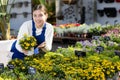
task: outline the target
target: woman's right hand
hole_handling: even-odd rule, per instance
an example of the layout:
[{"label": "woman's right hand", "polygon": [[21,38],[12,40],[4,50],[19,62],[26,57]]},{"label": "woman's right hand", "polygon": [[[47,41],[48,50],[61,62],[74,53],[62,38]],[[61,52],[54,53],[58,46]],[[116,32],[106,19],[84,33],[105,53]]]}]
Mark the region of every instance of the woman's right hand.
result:
[{"label": "woman's right hand", "polygon": [[28,53],[28,51],[27,50],[23,50],[23,52],[26,56]]}]

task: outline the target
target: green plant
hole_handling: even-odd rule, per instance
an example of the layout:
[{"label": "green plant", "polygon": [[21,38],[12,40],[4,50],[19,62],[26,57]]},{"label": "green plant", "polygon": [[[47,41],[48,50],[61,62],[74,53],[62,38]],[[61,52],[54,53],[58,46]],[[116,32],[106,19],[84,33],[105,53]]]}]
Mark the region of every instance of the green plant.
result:
[{"label": "green plant", "polygon": [[[0,26],[1,24],[0,29],[2,33],[3,39],[9,39],[10,37],[10,27],[9,22],[10,18],[11,6],[10,9],[9,11],[7,11],[7,7],[9,0],[4,0],[7,2],[4,4],[3,5],[2,0],[0,0]],[[15,1],[16,0],[13,0],[12,3]]]},{"label": "green plant", "polygon": [[[117,49],[115,48],[120,46],[112,45],[113,50],[112,48],[111,50],[111,45],[109,49],[108,47],[110,46],[106,46],[106,44],[102,41],[100,41],[100,45],[104,46],[104,51],[100,52],[102,53],[97,53],[96,50],[95,51],[97,45],[94,44],[98,44],[95,42],[91,42],[90,46],[89,44],[88,46],[88,42],[86,43],[88,47],[85,47],[87,52],[85,53],[87,53],[86,57],[80,57],[79,59],[75,56],[74,51],[74,49],[77,47],[60,48],[55,52],[48,52],[43,56],[45,57],[39,57],[39,55],[35,55],[27,57],[22,61],[23,60],[16,59],[9,62],[15,66],[15,67],[14,71],[15,75],[19,76],[19,79],[21,79],[25,80],[24,77],[22,78],[23,75],[28,76],[25,78],[29,79],[31,78],[31,74],[30,76],[27,72],[29,66],[36,68],[37,74],[35,74],[33,79],[37,79],[35,78],[40,77],[39,79],[47,80],[45,79],[54,80],[74,80],[74,79],[81,80],[106,80],[107,78],[111,78],[111,80],[113,76],[120,71],[120,60],[118,55],[117,57],[114,53],[114,49]],[[78,49],[81,49],[81,44],[79,43],[77,43]],[[90,47],[93,46],[94,45],[94,47]],[[89,48],[89,52],[88,50]],[[5,74],[4,76],[6,76]],[[15,77],[16,79],[16,76]]]},{"label": "green plant", "polygon": [[37,41],[35,37],[34,36],[30,36],[26,34],[25,35],[24,33],[23,38],[22,37],[19,41],[19,43],[22,49],[27,50],[32,50],[32,48],[34,48],[37,44],[37,42],[35,41]]}]

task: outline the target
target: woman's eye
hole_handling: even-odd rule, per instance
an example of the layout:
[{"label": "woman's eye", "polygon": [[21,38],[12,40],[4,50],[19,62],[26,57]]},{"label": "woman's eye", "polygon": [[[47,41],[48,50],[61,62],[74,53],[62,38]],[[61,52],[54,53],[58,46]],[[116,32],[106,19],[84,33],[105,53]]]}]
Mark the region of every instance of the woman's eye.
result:
[{"label": "woman's eye", "polygon": [[33,17],[36,17],[36,15],[33,15]]}]

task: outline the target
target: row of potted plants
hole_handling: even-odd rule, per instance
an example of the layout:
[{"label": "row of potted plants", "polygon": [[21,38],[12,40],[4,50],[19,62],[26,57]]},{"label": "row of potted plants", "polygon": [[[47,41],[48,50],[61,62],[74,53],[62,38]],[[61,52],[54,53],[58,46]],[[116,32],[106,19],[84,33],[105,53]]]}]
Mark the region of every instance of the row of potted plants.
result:
[{"label": "row of potted plants", "polygon": [[72,24],[74,23],[70,24],[65,25],[67,24],[65,24],[57,26],[54,27],[54,32],[55,30],[54,34],[55,32],[54,36],[59,37],[82,37],[84,38],[88,37],[92,37],[92,35],[101,35],[106,33],[107,31],[117,27],[118,29],[119,27],[119,25],[118,24],[113,26],[114,25],[108,25],[110,24],[104,25],[102,25],[98,23],[90,24],[91,25],[84,24],[80,24],[76,23]]},{"label": "row of potted plants", "polygon": [[[100,35],[100,37],[96,39],[92,39],[91,41],[85,40],[87,41],[79,41],[74,45],[76,46],[70,46],[67,48],[60,48],[58,49],[54,52],[47,52],[42,58],[40,54],[39,54],[27,57],[23,60],[15,59],[11,61],[10,61],[8,66],[4,68],[4,71],[0,73],[1,74],[0,77],[4,79],[8,78],[12,80],[17,80],[15,79],[24,80],[29,80],[27,79],[34,80],[102,80],[115,79],[115,80],[119,79],[120,64],[119,55],[120,51],[119,42],[114,42],[112,38],[106,39],[106,37],[101,37]],[[117,51],[118,53],[115,52]]]}]

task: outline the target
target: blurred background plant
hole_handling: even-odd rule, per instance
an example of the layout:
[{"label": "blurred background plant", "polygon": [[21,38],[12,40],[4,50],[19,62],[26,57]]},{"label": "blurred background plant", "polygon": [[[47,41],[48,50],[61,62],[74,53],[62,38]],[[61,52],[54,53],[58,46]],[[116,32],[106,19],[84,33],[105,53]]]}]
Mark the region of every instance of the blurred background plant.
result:
[{"label": "blurred background plant", "polygon": [[[10,16],[11,7],[9,11],[7,11],[7,7],[9,0],[0,0],[0,35],[2,38],[3,39],[9,39],[10,37],[10,22],[9,24]],[[13,0],[12,3],[15,1],[16,0]]]}]

